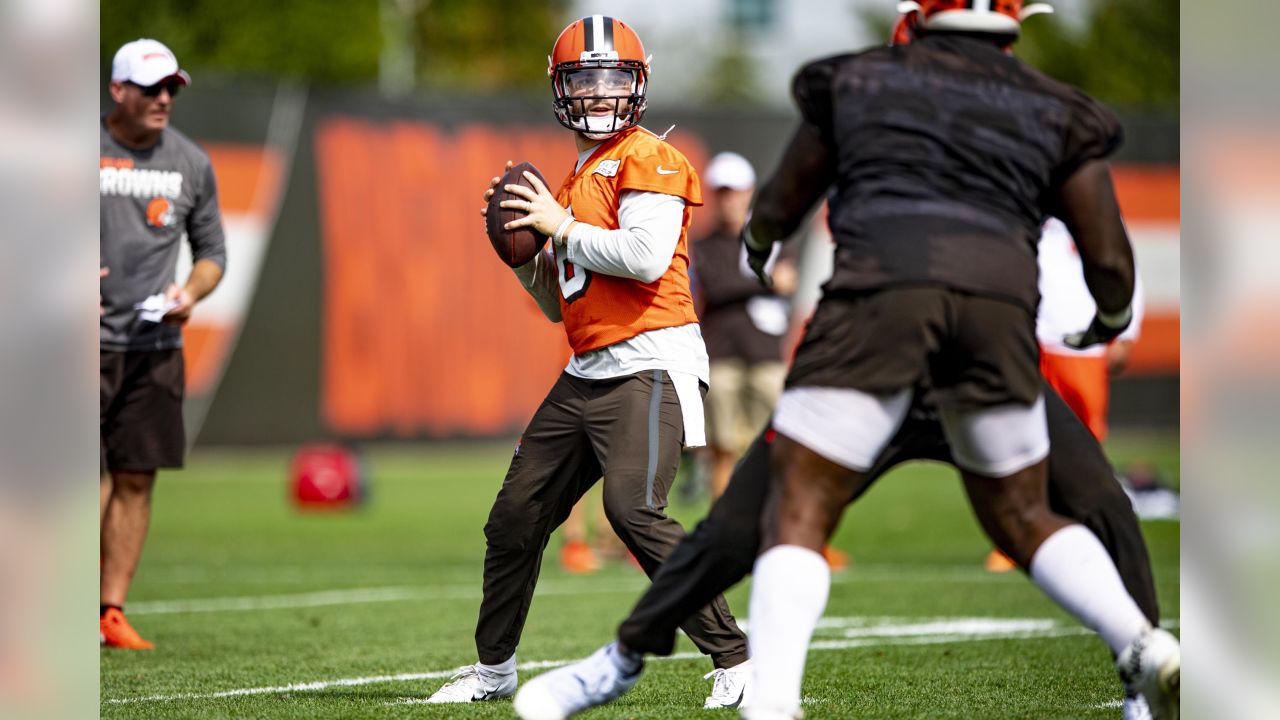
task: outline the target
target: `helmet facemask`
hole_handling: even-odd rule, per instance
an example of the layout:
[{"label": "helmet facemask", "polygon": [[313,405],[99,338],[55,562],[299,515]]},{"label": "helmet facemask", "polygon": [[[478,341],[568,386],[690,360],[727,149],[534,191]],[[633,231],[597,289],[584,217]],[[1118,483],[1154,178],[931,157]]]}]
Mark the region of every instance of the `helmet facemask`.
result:
[{"label": "helmet facemask", "polygon": [[588,139],[603,140],[625,129],[638,124],[646,108],[647,73],[644,63],[639,61],[601,59],[556,64],[552,73],[553,103],[557,120],[565,127],[583,134]]}]

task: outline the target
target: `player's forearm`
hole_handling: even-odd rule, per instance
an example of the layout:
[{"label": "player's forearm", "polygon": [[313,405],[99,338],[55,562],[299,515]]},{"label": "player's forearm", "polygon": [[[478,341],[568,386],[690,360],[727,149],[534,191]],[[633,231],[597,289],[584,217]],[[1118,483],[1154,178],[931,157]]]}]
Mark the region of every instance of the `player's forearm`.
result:
[{"label": "player's forearm", "polygon": [[546,252],[540,252],[535,256],[534,260],[513,270],[522,286],[530,295],[546,317],[553,322],[561,322],[562,318],[558,295],[558,286],[555,265]]},{"label": "player's forearm", "polygon": [[819,130],[808,123],[801,123],[794,134],[775,173],[761,188],[754,201],[749,226],[750,236],[762,246],[773,242],[786,240],[796,232],[808,214],[823,196],[834,180],[834,169],[830,150],[822,139]]},{"label": "player's forearm", "polygon": [[1083,265],[1086,283],[1101,315],[1111,315],[1128,312],[1133,297],[1135,272],[1132,247],[1122,221],[1108,166],[1105,161],[1095,160],[1083,164],[1062,184],[1057,196],[1058,216],[1066,225],[1075,241]]},{"label": "player's forearm", "polygon": [[570,228],[566,244],[569,262],[594,272],[633,279],[646,283],[654,282],[664,274],[670,265],[683,225],[684,201],[678,197],[655,193],[625,192],[619,206],[619,229],[613,230],[578,222]]},{"label": "player's forearm", "polygon": [[221,281],[223,274],[223,267],[215,261],[204,259],[195,262],[191,272],[184,285],[183,290],[195,303],[203,299],[213,291]]},{"label": "player's forearm", "polygon": [[1130,255],[1128,265],[1120,257],[1106,264],[1086,265],[1084,269],[1085,280],[1091,294],[1095,300],[1099,313],[1103,315],[1115,315],[1130,312],[1134,289],[1132,259]]},{"label": "player's forearm", "polygon": [[646,283],[653,282],[662,276],[670,265],[676,242],[657,237],[644,228],[610,230],[578,222],[572,229],[567,244],[569,261],[581,267],[594,272],[633,279]]}]

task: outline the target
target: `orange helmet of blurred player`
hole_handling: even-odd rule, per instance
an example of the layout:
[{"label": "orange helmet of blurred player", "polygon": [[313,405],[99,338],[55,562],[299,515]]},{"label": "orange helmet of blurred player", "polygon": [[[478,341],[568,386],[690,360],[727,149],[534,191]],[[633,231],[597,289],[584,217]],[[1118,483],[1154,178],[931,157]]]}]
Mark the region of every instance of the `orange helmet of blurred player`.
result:
[{"label": "orange helmet of blurred player", "polygon": [[647,105],[646,96],[650,56],[646,55],[639,36],[628,24],[609,16],[593,15],[576,20],[563,30],[556,41],[550,56],[548,70],[553,92],[555,114],[561,124],[592,139],[603,139],[639,123]]},{"label": "orange helmet of blurred player", "polygon": [[895,23],[891,33],[890,44],[892,46],[904,45],[913,41],[919,35],[919,14],[914,11],[899,15]]},{"label": "orange helmet of blurred player", "polygon": [[930,31],[972,32],[1016,36],[1020,33],[1021,22],[1031,15],[1054,12],[1049,5],[1042,3],[1024,4],[1023,0],[909,0],[899,3],[897,10],[903,15],[895,28],[892,43],[897,44],[911,39],[920,28]]}]

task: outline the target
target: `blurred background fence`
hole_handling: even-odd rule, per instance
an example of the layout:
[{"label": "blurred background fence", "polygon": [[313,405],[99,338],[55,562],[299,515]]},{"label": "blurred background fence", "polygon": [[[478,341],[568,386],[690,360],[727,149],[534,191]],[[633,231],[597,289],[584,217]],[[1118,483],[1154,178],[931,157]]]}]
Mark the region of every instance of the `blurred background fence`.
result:
[{"label": "blurred background fence", "polygon": [[[669,139],[699,167],[716,151],[737,150],[767,175],[795,124],[785,80],[805,59],[880,42],[893,4],[874,1],[712,0],[655,4],[550,2],[515,7],[485,0],[385,0],[378,2],[185,3],[120,1],[140,9],[103,16],[103,73],[119,43],[149,35],[170,44],[196,80],[175,104],[174,125],[201,143],[213,156],[229,238],[230,261],[226,282],[199,310],[187,333],[190,434],[203,444],[290,443],[318,438],[369,439],[493,437],[518,433],[568,357],[562,329],[545,321],[489,247],[478,212],[484,187],[507,159],[532,161],[557,186],[575,157],[568,133],[553,120],[543,58],[560,27],[582,13],[611,11],[635,25],[655,58],[651,106],[644,123],[658,134],[675,125]],[[1117,186],[1147,291],[1147,319],[1130,368],[1113,386],[1113,424],[1177,426],[1179,402],[1179,149],[1176,3],[1169,33],[1166,0],[1061,1],[1058,16],[1030,28],[1019,48],[1031,61],[1113,103],[1124,119],[1128,140],[1116,160]],[[802,240],[814,258],[830,254],[820,212]],[[1122,27],[1143,29],[1108,58],[1093,51]],[[797,314],[802,317],[824,270],[811,262]],[[1113,54],[1143,44],[1133,62],[1117,63]],[[689,35],[689,23],[701,24],[699,40]],[[693,235],[706,231],[695,212]]]}]

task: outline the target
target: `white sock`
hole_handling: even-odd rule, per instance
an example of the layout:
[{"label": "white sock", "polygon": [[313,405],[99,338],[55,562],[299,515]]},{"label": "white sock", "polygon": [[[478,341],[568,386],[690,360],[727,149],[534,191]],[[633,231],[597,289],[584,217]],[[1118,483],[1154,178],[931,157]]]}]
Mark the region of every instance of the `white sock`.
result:
[{"label": "white sock", "polygon": [[1122,651],[1150,625],[1125,588],[1112,560],[1097,537],[1082,525],[1072,523],[1048,537],[1037,550],[1030,562],[1030,576],[1047,595],[1088,627],[1098,633],[1117,655]]},{"label": "white sock", "polygon": [[827,601],[830,587],[830,568],[820,553],[794,545],[779,545],[765,552],[756,560],[749,609],[749,645],[755,684],[755,707],[794,716],[800,709],[801,685],[809,642]]},{"label": "white sock", "polygon": [[492,675],[508,675],[516,672],[516,667],[515,654],[500,664],[492,665],[481,663],[479,664],[483,671]]}]

